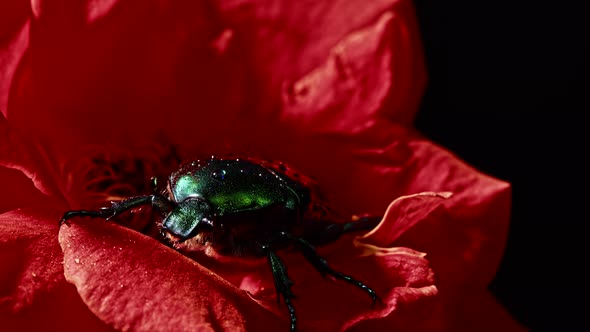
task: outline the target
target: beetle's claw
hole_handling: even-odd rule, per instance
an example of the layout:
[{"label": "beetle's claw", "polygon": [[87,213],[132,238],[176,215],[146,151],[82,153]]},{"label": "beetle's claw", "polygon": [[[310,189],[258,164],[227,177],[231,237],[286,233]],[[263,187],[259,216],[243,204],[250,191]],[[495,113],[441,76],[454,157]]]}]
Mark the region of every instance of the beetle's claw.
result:
[{"label": "beetle's claw", "polygon": [[59,223],[59,224],[60,229],[63,224],[64,224],[68,226],[68,227],[71,226],[69,220],[70,219],[75,216],[77,211],[68,211],[64,213],[64,215],[60,218]]},{"label": "beetle's claw", "polygon": [[60,218],[59,223],[60,228],[64,224],[70,226],[69,219],[76,217],[95,217],[102,218],[108,220],[118,215],[117,210],[113,208],[102,208],[97,211],[76,210],[68,211]]},{"label": "beetle's claw", "polygon": [[118,213],[117,212],[114,208],[108,208],[104,207],[100,209],[100,214],[104,215],[104,219],[108,221],[109,220],[117,216]]},{"label": "beetle's claw", "polygon": [[65,224],[66,226],[70,227],[70,224],[67,218],[66,219],[66,215],[64,215],[59,221],[59,228],[61,228],[61,226]]},{"label": "beetle's claw", "polygon": [[373,291],[368,294],[371,296],[372,300],[372,304],[373,308],[378,302],[381,304],[383,304],[384,303],[382,299]]}]

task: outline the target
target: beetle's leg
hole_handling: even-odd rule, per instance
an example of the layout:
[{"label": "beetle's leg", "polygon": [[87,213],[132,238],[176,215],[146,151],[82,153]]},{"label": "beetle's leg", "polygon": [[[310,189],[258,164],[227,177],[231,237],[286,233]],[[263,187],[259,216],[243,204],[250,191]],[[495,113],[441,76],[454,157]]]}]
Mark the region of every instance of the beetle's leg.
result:
[{"label": "beetle's leg", "polygon": [[277,300],[280,304],[280,297],[282,296],[290,314],[290,331],[294,332],[296,328],[296,321],[295,310],[290,300],[295,297],[291,290],[291,286],[293,285],[293,281],[288,277],[285,264],[277,254],[267,245],[262,245],[261,248],[265,253],[271,268],[277,294]]},{"label": "beetle's leg", "polygon": [[374,216],[364,215],[359,217],[353,217],[353,221],[345,223],[332,223],[328,225],[322,230],[319,233],[312,236],[310,238],[306,237],[306,239],[316,245],[326,244],[336,240],[345,233],[356,231],[367,230],[372,229],[378,225],[382,219],[382,216]]},{"label": "beetle's leg", "polygon": [[104,207],[98,210],[75,210],[66,212],[60,220],[60,227],[63,223],[68,224],[68,220],[74,217],[86,217],[101,218],[108,220],[126,211],[139,206],[150,204],[161,214],[168,213],[173,207],[173,203],[164,197],[159,195],[147,195],[143,196],[137,196],[128,198],[124,200],[111,202],[111,207]]},{"label": "beetle's leg", "polygon": [[375,227],[380,223],[384,216],[362,215],[360,216],[353,216],[351,222],[345,223],[343,225],[343,232],[355,231],[362,230],[367,230],[371,229]]},{"label": "beetle's leg", "polygon": [[328,265],[327,261],[318,254],[314,246],[305,240],[294,236],[285,232],[281,232],[280,235],[284,238],[292,241],[303,254],[306,259],[324,276],[328,274],[338,279],[341,279],[360,288],[369,294],[372,299],[374,304],[380,299],[374,290],[363,283],[345,274],[334,270]]}]

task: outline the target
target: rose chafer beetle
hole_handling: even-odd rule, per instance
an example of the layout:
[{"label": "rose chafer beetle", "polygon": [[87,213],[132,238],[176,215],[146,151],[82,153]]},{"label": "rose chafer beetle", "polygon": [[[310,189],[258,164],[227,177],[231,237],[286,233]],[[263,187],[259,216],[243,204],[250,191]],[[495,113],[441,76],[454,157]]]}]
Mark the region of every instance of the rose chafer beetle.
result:
[{"label": "rose chafer beetle", "polygon": [[286,272],[286,266],[275,252],[289,245],[295,246],[321,275],[330,275],[356,286],[368,293],[374,303],[379,299],[376,293],[366,285],[343,273],[333,270],[323,258],[318,255],[314,246],[332,242],[345,232],[373,228],[381,218],[375,217],[363,217],[351,222],[334,222],[338,219],[322,199],[316,184],[312,179],[295,171],[284,163],[247,158],[213,157],[209,159],[191,161],[181,164],[178,170],[169,176],[167,188],[164,193],[132,197],[121,201],[111,202],[111,206],[96,210],[78,210],[66,212],[60,220],[60,225],[72,218],[84,216],[102,218],[108,220],[126,211],[144,205],[149,205],[161,215],[160,231],[175,249],[190,251],[208,247],[223,255],[245,255],[266,256],[272,270],[278,301],[282,295],[290,315],[290,329],[295,332],[297,320],[292,300],[294,296],[291,290],[292,283]]}]

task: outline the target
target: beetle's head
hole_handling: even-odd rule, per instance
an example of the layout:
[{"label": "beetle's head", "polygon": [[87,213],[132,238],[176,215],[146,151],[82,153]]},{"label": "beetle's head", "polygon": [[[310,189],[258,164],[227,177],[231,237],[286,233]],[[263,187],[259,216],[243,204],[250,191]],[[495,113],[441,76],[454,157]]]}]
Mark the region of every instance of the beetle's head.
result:
[{"label": "beetle's head", "polygon": [[210,203],[206,200],[198,197],[191,197],[179,203],[165,218],[162,222],[162,231],[166,237],[174,242],[180,242],[194,237],[202,233],[213,231],[213,210]]}]

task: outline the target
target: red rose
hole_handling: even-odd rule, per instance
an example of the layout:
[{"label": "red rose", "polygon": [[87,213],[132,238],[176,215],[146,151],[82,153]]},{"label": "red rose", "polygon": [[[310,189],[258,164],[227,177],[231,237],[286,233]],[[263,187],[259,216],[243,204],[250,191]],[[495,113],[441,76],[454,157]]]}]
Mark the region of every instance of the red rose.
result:
[{"label": "red rose", "polygon": [[[486,291],[501,258],[509,220],[510,185],[481,174],[417,133],[411,126],[425,83],[424,65],[412,4],[407,0],[376,1],[368,5],[361,0],[301,2],[251,1],[80,1],[66,5],[56,1],[12,1],[0,4],[0,136],[0,181],[4,188],[0,202],[0,326],[9,330],[127,330],[288,331],[288,314],[284,305],[277,306],[271,273],[263,259],[187,257],[134,230],[98,220],[81,220],[59,230],[57,220],[66,209],[99,206],[107,201],[147,190],[145,179],[172,169],[177,161],[199,154],[232,153],[284,160],[316,177],[334,208],[344,214],[386,214],[379,226],[367,234],[351,234],[318,250],[332,266],[370,284],[383,299],[383,305],[372,306],[366,294],[345,283],[323,279],[297,252],[281,252],[293,280],[300,331],[522,331]],[[150,225],[148,210],[127,221],[134,227]]]}]

